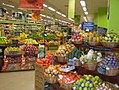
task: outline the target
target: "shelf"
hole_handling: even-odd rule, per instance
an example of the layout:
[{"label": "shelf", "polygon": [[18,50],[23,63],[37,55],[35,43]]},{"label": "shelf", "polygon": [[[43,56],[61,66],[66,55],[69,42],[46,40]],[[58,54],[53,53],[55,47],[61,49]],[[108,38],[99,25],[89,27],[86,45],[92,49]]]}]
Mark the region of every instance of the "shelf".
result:
[{"label": "shelf", "polygon": [[[17,46],[28,45],[26,44],[0,44],[0,47],[4,48],[2,47],[13,46]],[[39,46],[39,44],[32,44],[35,46]]]},{"label": "shelf", "polygon": [[23,54],[19,53],[21,54],[5,54],[5,55],[10,57],[21,56]]},{"label": "shelf", "polygon": [[85,44],[74,44],[77,48],[81,48],[81,47],[89,49],[91,49],[99,51],[112,52],[119,52],[119,48],[107,48],[103,46],[89,46]]},{"label": "shelf", "polygon": [[101,74],[96,71],[91,71],[86,69],[82,67],[76,67],[76,71],[80,74],[88,74],[96,76],[96,75],[100,77],[102,80],[110,82],[115,84],[119,84],[119,75],[117,76],[109,76]]},{"label": "shelf", "polygon": [[23,25],[44,25],[41,23],[37,23],[39,24],[33,23],[24,22],[16,21],[12,21],[4,20],[0,20],[0,24],[16,24],[20,25],[18,24]]}]

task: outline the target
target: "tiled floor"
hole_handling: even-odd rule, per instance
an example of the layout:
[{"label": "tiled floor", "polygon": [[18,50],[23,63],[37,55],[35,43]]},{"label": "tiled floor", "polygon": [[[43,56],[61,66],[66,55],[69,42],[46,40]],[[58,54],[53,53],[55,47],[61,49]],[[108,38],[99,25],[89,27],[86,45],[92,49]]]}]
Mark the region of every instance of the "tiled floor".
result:
[{"label": "tiled floor", "polygon": [[0,90],[35,90],[34,87],[34,80],[35,72],[33,71],[25,71],[21,72],[14,72],[4,73],[0,73]]}]

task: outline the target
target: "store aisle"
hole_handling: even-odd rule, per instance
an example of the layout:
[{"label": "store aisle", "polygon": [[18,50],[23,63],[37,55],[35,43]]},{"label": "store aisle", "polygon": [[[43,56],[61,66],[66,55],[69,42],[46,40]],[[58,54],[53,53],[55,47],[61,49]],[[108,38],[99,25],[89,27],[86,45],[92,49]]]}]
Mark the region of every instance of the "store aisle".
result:
[{"label": "store aisle", "polygon": [[0,73],[0,90],[35,90],[34,87],[34,76],[35,72],[33,71],[25,71],[21,72],[16,72],[4,73]]}]

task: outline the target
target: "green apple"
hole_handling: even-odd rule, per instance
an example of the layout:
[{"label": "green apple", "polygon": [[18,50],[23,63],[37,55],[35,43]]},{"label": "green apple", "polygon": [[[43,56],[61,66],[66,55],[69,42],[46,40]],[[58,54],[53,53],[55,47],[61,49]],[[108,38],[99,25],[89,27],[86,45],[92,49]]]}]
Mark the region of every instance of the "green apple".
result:
[{"label": "green apple", "polygon": [[86,85],[83,83],[82,82],[81,87],[84,87]]},{"label": "green apple", "polygon": [[92,89],[93,85],[91,82],[89,85]]}]

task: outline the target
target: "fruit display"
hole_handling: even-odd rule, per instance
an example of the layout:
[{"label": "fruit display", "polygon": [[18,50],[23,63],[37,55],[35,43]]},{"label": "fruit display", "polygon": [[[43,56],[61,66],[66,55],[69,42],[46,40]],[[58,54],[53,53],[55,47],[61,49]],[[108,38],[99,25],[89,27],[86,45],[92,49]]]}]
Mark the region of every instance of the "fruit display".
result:
[{"label": "fruit display", "polygon": [[49,39],[52,40],[56,38],[54,34],[49,33],[48,32],[45,38],[45,39]]},{"label": "fruit display", "polygon": [[[82,55],[80,58],[80,59],[83,65],[85,63],[90,63],[94,62],[101,61],[101,57],[102,57],[101,52],[100,54],[95,51],[91,49],[90,49],[87,54],[88,55]],[[100,59],[100,60],[96,60],[99,59]],[[98,54],[99,54],[99,55],[98,56]]]},{"label": "fruit display", "polygon": [[20,33],[20,37],[22,40],[27,39],[27,37],[28,35],[24,33]]},{"label": "fruit display", "polygon": [[77,33],[73,35],[70,40],[71,41],[75,43],[79,43],[80,41],[80,43],[86,39],[86,38],[85,34],[81,33]]},{"label": "fruit display", "polygon": [[37,42],[40,44],[47,44],[49,42],[47,41],[48,40],[42,39]]},{"label": "fruit display", "polygon": [[[95,88],[97,90],[118,90],[116,88],[112,88],[110,85],[110,83],[106,82],[103,82],[103,83]],[[112,85],[113,84],[111,84],[111,85]]]},{"label": "fruit display", "polygon": [[46,77],[57,77],[59,73],[59,71],[60,65],[50,65],[47,69],[46,68],[44,73]]},{"label": "fruit display", "polygon": [[0,44],[6,44],[7,38],[5,37],[0,37]]},{"label": "fruit display", "polygon": [[78,80],[81,76],[79,74],[78,76],[76,72],[70,72],[68,73],[62,73],[58,75],[59,77],[58,81],[61,83],[65,83],[68,84],[73,83]]},{"label": "fruit display", "polygon": [[58,31],[55,32],[56,37],[62,37],[63,35],[63,33]]},{"label": "fruit display", "polygon": [[81,55],[81,51],[76,48],[74,48],[71,53],[69,53],[66,57],[69,59],[73,59],[74,57],[78,59],[79,59]]},{"label": "fruit display", "polygon": [[65,44],[67,45],[63,45],[59,46],[59,47],[55,54],[57,56],[65,56],[71,52],[73,50],[74,46],[73,44],[69,45],[70,44]]},{"label": "fruit display", "polygon": [[16,54],[21,52],[21,49],[18,47],[7,47],[4,52],[6,53],[4,54]]},{"label": "fruit display", "polygon": [[26,39],[22,41],[25,43],[23,44],[37,44],[39,43],[35,40],[31,39]]},{"label": "fruit display", "polygon": [[47,54],[45,58],[48,58],[50,60],[54,60],[54,56],[51,52],[50,54]]},{"label": "fruit display", "polygon": [[84,75],[83,77],[78,80],[73,84],[73,88],[76,90],[95,90],[95,86],[98,86],[102,84],[102,80],[97,76],[88,75]]},{"label": "fruit display", "polygon": [[86,36],[86,38],[87,42],[91,43],[89,42],[95,42],[99,43],[101,41],[101,37],[102,38],[100,33],[96,32],[88,32],[90,33],[86,33],[87,38]]},{"label": "fruit display", "polygon": [[50,66],[51,64],[51,60],[47,59],[48,58],[45,58],[41,59],[37,59],[36,63],[37,61],[37,65],[38,64],[42,66]]},{"label": "fruit display", "polygon": [[50,45],[59,45],[59,42],[57,41],[51,40],[47,43]]},{"label": "fruit display", "polygon": [[26,45],[24,45],[21,47],[23,51],[27,52],[28,51],[38,51],[38,50],[34,45],[30,44]]},{"label": "fruit display", "polygon": [[[117,73],[115,74],[118,74],[119,63],[118,62],[118,58],[117,58],[112,54],[110,55],[109,55],[106,57],[105,58],[103,61],[101,61],[97,70],[98,72],[102,74],[106,74],[108,70],[110,73],[111,71],[109,70],[113,69],[117,69]],[[113,74],[114,74],[114,73],[113,72]]]},{"label": "fruit display", "polygon": [[30,37],[29,35],[29,37],[35,40],[39,40],[45,38],[43,36],[38,34],[35,32],[36,33],[32,33]]},{"label": "fruit display", "polygon": [[104,37],[103,38],[102,42],[119,42],[119,36],[115,34],[108,34]]}]

